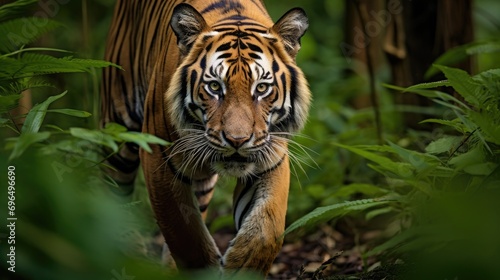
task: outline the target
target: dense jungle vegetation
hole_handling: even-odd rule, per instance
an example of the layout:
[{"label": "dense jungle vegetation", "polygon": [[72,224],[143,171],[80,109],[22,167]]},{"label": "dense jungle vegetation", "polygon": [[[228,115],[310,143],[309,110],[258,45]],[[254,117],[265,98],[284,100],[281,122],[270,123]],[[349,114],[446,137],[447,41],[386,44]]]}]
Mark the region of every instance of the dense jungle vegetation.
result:
[{"label": "dense jungle vegetation", "polygon": [[[298,5],[306,9],[311,25],[303,40],[297,62],[307,75],[314,99],[308,123],[304,131],[293,139],[291,149],[295,156],[288,209],[284,255],[277,259],[271,278],[330,279],[500,279],[500,91],[500,3],[495,0],[476,0],[467,12],[470,16],[471,41],[452,45],[433,56],[414,60],[432,60],[426,69],[410,68],[410,74],[422,71],[422,78],[400,84],[394,57],[371,46],[383,42],[383,35],[390,31],[387,16],[396,19],[404,11],[390,10],[391,0],[379,9],[361,4],[366,1],[297,0],[293,1],[265,1],[274,20],[290,8]],[[153,136],[130,132],[118,125],[99,128],[99,91],[102,67],[119,67],[102,59],[114,4],[113,0],[52,1],[18,0],[0,6],[0,219],[4,225],[0,229],[1,279],[164,279],[167,275],[181,279],[208,279],[210,273],[173,276],[158,264],[158,251],[152,238],[157,231],[140,175],[134,201],[120,202],[104,191],[116,184],[100,172],[103,159],[100,146],[116,152],[125,142],[133,142],[148,150],[148,143],[168,143]],[[219,239],[234,234],[232,215],[232,181],[226,180],[220,183],[209,209],[208,226]],[[15,216],[15,274],[8,270],[11,250],[9,219]],[[436,33],[420,27],[430,41],[418,41],[422,56],[430,55],[422,46],[434,49]],[[298,263],[291,263],[290,248],[301,252]],[[415,14],[422,15],[423,7],[412,7]],[[380,11],[384,11],[386,21],[380,21]],[[358,16],[358,22],[351,22],[349,18]],[[13,178],[16,188],[8,188]],[[316,250],[303,249],[312,244]]]}]

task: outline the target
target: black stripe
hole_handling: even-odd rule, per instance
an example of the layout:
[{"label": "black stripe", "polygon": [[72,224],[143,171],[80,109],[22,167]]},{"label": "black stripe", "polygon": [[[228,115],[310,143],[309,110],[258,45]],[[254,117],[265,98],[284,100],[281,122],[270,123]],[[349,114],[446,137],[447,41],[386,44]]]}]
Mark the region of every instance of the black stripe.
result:
[{"label": "black stripe", "polygon": [[243,210],[238,221],[238,224],[241,229],[243,222],[243,221],[246,217],[250,209],[252,209],[255,203],[255,192],[258,190],[254,189],[254,192],[251,199],[250,204],[249,202]]},{"label": "black stripe", "polygon": [[204,196],[210,193],[214,190],[214,187],[211,187],[211,188],[204,190],[206,189],[202,190],[199,190],[195,191],[195,196],[199,197]]},{"label": "black stripe", "polygon": [[256,45],[251,43],[247,43],[248,47],[253,51],[257,52],[262,53],[263,51],[260,47]]},{"label": "black stripe", "polygon": [[269,168],[269,169],[257,174],[253,175],[253,177],[257,178],[261,178],[268,173],[273,171],[280,166],[283,162],[285,158],[286,154],[280,159],[280,161],[276,163],[273,167]]},{"label": "black stripe", "polygon": [[216,52],[226,51],[230,49],[231,47],[231,42],[229,42],[224,44],[223,44],[219,46],[216,50]]},{"label": "black stripe", "polygon": [[[263,34],[267,33],[267,29],[263,29],[251,28],[245,28],[246,31],[258,33],[265,33]],[[256,25],[258,24],[253,24]]]},{"label": "black stripe", "polygon": [[167,164],[174,175],[174,179],[175,178],[183,183],[187,185],[191,185],[192,183],[191,179],[185,176],[175,168],[175,167],[171,161],[172,160],[167,160]]},{"label": "black stripe", "polygon": [[201,212],[205,212],[207,209],[209,205],[210,204],[202,204],[204,205],[199,205],[199,211]]},{"label": "black stripe", "polygon": [[[237,199],[235,204],[234,205],[233,214],[233,218],[236,214],[237,206],[239,205],[242,198],[253,186],[254,184],[254,180],[257,179],[255,176],[252,176],[252,177],[248,179],[243,190],[242,190]],[[242,217],[244,217],[248,207],[245,207],[239,220],[238,219],[238,224],[241,228]],[[253,203],[253,195],[251,201],[247,206]]]}]

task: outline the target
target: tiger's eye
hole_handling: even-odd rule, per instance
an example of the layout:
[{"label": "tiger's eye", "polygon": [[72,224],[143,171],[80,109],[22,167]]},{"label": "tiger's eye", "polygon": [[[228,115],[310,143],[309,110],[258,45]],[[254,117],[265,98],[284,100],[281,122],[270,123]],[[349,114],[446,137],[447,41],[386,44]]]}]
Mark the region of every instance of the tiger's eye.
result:
[{"label": "tiger's eye", "polygon": [[213,92],[217,92],[221,90],[221,86],[218,82],[214,81],[213,81],[209,83],[209,87]]},{"label": "tiger's eye", "polygon": [[264,93],[268,90],[269,86],[270,85],[263,83],[261,83],[256,86],[256,91],[259,93]]}]

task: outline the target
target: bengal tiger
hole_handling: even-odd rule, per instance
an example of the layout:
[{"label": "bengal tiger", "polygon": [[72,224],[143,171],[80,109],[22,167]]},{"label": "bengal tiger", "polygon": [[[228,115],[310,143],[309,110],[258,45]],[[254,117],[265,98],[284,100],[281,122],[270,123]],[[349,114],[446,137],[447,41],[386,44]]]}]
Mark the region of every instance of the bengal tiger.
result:
[{"label": "bengal tiger", "polygon": [[[295,7],[286,13],[274,24],[262,2],[255,0],[215,0],[167,1],[117,0],[106,45],[105,58],[122,66],[124,71],[113,68],[104,70],[102,88],[102,126],[112,121],[121,124],[132,130],[153,134],[173,144],[167,147],[152,144],[152,153],[140,150],[133,143],[123,147],[119,153],[107,160],[113,168],[107,171],[121,185],[124,192],[131,193],[140,158],[152,208],[160,230],[178,267],[188,269],[218,266],[226,273],[242,270],[251,270],[267,274],[282,245],[290,177],[288,144],[290,137],[304,127],[308,113],[311,95],[305,76],[294,60],[300,48],[300,40],[308,27],[308,20],[304,10]],[[203,221],[219,174],[238,178],[233,199],[234,219],[238,233],[222,256]]]}]

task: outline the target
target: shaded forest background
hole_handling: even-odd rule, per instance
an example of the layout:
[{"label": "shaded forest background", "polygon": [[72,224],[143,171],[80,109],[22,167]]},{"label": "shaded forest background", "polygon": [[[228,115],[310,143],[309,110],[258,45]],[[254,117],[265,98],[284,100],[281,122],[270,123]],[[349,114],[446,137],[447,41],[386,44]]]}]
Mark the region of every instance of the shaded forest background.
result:
[{"label": "shaded forest background", "polygon": [[[307,128],[294,139],[293,152],[300,158],[294,164],[287,220],[291,232],[285,236],[285,244],[294,244],[311,236],[325,236],[326,232],[341,232],[349,242],[323,245],[331,258],[319,260],[310,254],[303,255],[303,263],[330,261],[316,276],[349,274],[356,279],[378,279],[359,275],[381,268],[404,264],[405,269],[387,272],[396,279],[494,279],[500,277],[497,263],[500,258],[498,189],[500,180],[499,129],[500,73],[490,69],[500,68],[500,4],[497,0],[455,1],[364,1],[265,1],[274,20],[290,8],[299,6],[305,9],[310,20],[310,27],[303,39],[297,62],[308,77],[314,99]],[[97,145],[113,145],[91,131],[98,131],[100,65],[69,74],[46,74],[43,79],[52,86],[31,88],[30,100],[21,101],[21,106],[13,111],[2,109],[1,186],[6,182],[7,166],[16,166],[16,250],[18,271],[14,274],[2,271],[10,279],[164,279],[166,272],[156,264],[149,239],[156,231],[141,180],[137,182],[140,190],[133,201],[118,203],[101,191],[113,185],[98,171],[102,157]],[[114,4],[111,0],[77,1],[54,1],[37,2],[16,16],[42,16],[61,23],[27,46],[62,49],[70,52],[39,51],[57,57],[72,56],[78,58],[101,59]],[[47,112],[37,134],[47,138],[27,143],[24,152],[13,157],[14,150],[23,143],[21,124],[30,107],[25,104],[39,104],[67,90],[66,94],[50,105],[50,109],[73,109],[91,113],[88,117]],[[213,234],[231,233],[234,228],[231,215],[232,181],[221,182],[209,210],[208,225]],[[337,251],[356,248],[356,269],[348,271],[335,264]],[[6,239],[9,233],[4,228],[0,230],[2,270],[6,269]],[[0,207],[7,209],[7,191],[2,187]],[[22,58],[24,54],[12,55],[13,50],[2,49],[1,56]],[[104,135],[113,135],[119,144],[127,139],[117,137],[116,131],[104,131]],[[282,270],[300,271],[300,266],[285,265]],[[2,78],[0,86],[11,83],[8,78]],[[5,221],[7,213],[2,208],[0,220]],[[303,272],[303,278],[313,278],[312,273]],[[2,97],[15,93],[8,90],[2,91]],[[407,89],[403,89],[423,82],[430,83]],[[14,17],[0,18],[2,24]],[[285,277],[282,271],[271,277]],[[319,207],[313,215],[304,216]]]}]

